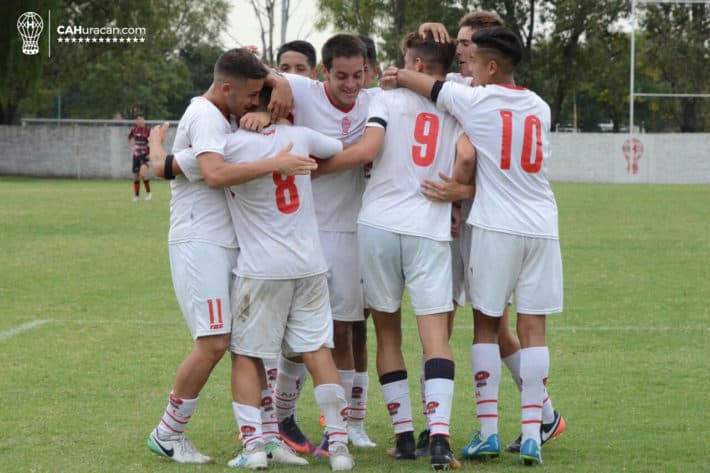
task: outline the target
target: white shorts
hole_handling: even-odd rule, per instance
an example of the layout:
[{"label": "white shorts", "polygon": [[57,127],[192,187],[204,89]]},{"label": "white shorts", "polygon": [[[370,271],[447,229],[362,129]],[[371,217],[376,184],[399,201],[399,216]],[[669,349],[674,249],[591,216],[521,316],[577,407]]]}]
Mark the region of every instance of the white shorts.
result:
[{"label": "white shorts", "polygon": [[188,326],[193,339],[206,336],[230,333],[231,329],[230,294],[232,283],[232,270],[237,265],[238,248],[226,248],[212,244],[200,242],[185,242],[168,245],[173,285],[177,300]]},{"label": "white shorts", "polygon": [[277,358],[282,351],[287,356],[316,351],[323,347],[333,348],[333,330],[327,282],[324,274],[304,278],[284,280],[265,280],[240,277],[232,292],[232,311],[233,319],[230,349],[232,353],[259,358]]},{"label": "white shorts", "polygon": [[359,225],[360,254],[362,263],[364,292],[367,305],[377,311],[391,313],[395,312],[400,308],[405,284],[409,291],[411,302],[416,315],[427,315],[444,313],[453,310],[452,296],[452,287],[451,250],[449,242],[432,240],[428,238],[399,234],[365,225]]},{"label": "white shorts", "polygon": [[353,232],[320,231],[319,235],[324,256],[328,266],[327,280],[333,321],[355,322],[364,320],[362,279],[358,251],[357,234]]},{"label": "white shorts", "polygon": [[522,236],[486,230],[474,226],[469,268],[470,282],[470,290],[473,297],[473,307],[489,316],[501,317],[505,307],[509,302],[511,295],[515,293],[517,313],[540,315],[562,312],[563,303],[563,276],[559,240]]},{"label": "white shorts", "polygon": [[473,227],[465,222],[461,224],[459,238],[458,238],[460,247],[459,249],[462,259],[464,271],[463,282],[465,298],[465,303],[472,303],[469,280],[470,276],[469,266],[471,250],[472,234]]}]

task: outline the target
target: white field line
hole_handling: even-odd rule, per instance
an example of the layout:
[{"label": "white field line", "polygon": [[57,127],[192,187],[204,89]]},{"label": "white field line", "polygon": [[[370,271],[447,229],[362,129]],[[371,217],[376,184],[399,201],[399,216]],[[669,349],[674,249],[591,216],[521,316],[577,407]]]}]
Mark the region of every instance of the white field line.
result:
[{"label": "white field line", "polygon": [[[582,332],[655,332],[659,333],[670,332],[710,332],[710,325],[678,326],[629,325],[621,326],[610,326],[547,324],[547,331]],[[97,325],[164,325],[174,323],[184,324],[184,319],[181,317],[170,320],[138,319],[57,319],[41,321],[35,321],[40,323],[52,322],[66,324]],[[467,330],[472,330],[472,324],[455,324],[454,329],[458,331]],[[404,324],[402,330],[417,330],[417,326],[412,324]],[[3,331],[0,335],[0,342],[3,338]]]},{"label": "white field line", "polygon": [[35,320],[5,331],[0,331],[0,343],[14,336],[42,325],[51,322],[51,320]]}]

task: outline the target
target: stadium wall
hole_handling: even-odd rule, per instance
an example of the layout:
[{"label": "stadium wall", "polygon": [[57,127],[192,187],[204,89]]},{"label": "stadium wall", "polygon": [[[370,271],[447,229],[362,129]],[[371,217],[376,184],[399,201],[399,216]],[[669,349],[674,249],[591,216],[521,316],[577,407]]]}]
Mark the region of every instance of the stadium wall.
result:
[{"label": "stadium wall", "polygon": [[[685,184],[710,183],[710,134],[641,134],[636,136],[637,143],[630,143],[628,135],[609,133],[553,133],[552,138],[552,156],[547,162],[550,180],[569,182],[642,183],[668,183]],[[0,175],[51,177],[128,179],[132,176],[130,151],[127,146],[128,126],[60,125],[28,125],[24,126],[0,126]],[[172,126],[168,138],[168,148],[172,145],[174,126]]]}]

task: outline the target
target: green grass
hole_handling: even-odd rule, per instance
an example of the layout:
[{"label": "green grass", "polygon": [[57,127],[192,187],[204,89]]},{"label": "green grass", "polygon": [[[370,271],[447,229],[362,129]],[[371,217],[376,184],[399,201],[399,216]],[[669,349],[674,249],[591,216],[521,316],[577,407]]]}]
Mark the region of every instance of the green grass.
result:
[{"label": "green grass", "polygon": [[[77,181],[0,178],[0,472],[221,472],[237,447],[229,390],[229,361],[222,361],[202,394],[200,407],[188,430],[202,451],[217,458],[217,464],[197,467],[173,464],[148,453],[144,439],[160,418],[177,366],[192,346],[172,291],[167,254],[169,185],[153,181],[153,203],[131,203],[131,181]],[[643,186],[556,184],[565,272],[565,312],[548,319],[548,337],[552,362],[549,389],[555,406],[569,422],[565,435],[544,447],[544,471],[642,472],[707,471],[709,458],[707,436],[710,423],[709,309],[710,293],[710,186]],[[368,428],[379,448],[354,451],[359,471],[430,471],[426,461],[398,464],[384,455],[384,448],[392,443],[392,432],[374,373],[374,333],[370,345],[371,380]],[[459,310],[453,342],[458,368],[452,427],[453,447],[458,453],[475,427],[468,356],[471,336],[470,312]],[[501,438],[506,443],[517,435],[519,427],[519,397],[506,373],[501,388]],[[410,310],[405,317],[405,344],[415,411],[418,405],[419,347]],[[304,429],[314,440],[319,438],[318,413],[309,387],[298,407]],[[464,470],[494,472],[522,469],[509,454],[485,464],[464,462]],[[37,319],[49,322],[11,337],[8,331]],[[327,462],[317,461],[308,471],[328,471]]]}]

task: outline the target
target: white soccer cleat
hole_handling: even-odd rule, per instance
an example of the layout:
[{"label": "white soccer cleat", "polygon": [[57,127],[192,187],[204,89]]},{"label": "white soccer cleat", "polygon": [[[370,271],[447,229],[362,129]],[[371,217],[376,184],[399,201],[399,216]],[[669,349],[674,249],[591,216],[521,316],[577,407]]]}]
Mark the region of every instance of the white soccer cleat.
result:
[{"label": "white soccer cleat", "polygon": [[212,462],[211,458],[200,453],[192,443],[192,442],[183,435],[175,438],[164,440],[159,438],[156,428],[152,431],[147,440],[147,446],[153,453],[170,459],[178,463],[201,464]]},{"label": "white soccer cleat", "polygon": [[363,448],[372,448],[377,446],[369,437],[366,431],[363,422],[358,424],[348,426],[348,437],[351,444],[356,447]]},{"label": "white soccer cleat", "polygon": [[283,441],[279,440],[277,441],[269,442],[264,449],[266,453],[268,463],[291,465],[308,465],[308,461],[304,458],[300,457],[288,446]]},{"label": "white soccer cleat", "polygon": [[134,203],[138,203],[140,200],[139,196],[134,196],[132,200]]},{"label": "white soccer cleat", "polygon": [[145,197],[145,201],[151,201],[152,199],[152,195],[149,191],[149,193],[147,193]]},{"label": "white soccer cleat", "polygon": [[332,471],[348,471],[353,469],[354,465],[354,461],[348,450],[347,446],[340,443],[329,446],[329,458],[330,466]]},{"label": "white soccer cleat", "polygon": [[248,450],[244,450],[236,457],[228,462],[227,466],[234,468],[244,468],[254,470],[259,470],[266,469],[268,465],[266,452],[264,450],[263,444],[259,444]]}]

